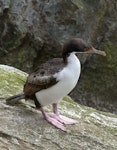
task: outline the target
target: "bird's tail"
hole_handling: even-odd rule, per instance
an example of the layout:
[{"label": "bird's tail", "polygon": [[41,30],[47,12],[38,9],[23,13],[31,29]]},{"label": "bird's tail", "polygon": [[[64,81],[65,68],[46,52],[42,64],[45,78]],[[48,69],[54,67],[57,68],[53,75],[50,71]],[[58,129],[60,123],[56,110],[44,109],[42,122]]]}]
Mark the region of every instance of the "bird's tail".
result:
[{"label": "bird's tail", "polygon": [[25,98],[25,95],[23,93],[21,94],[14,95],[6,99],[6,103],[11,104],[12,103],[16,103],[20,100]]}]

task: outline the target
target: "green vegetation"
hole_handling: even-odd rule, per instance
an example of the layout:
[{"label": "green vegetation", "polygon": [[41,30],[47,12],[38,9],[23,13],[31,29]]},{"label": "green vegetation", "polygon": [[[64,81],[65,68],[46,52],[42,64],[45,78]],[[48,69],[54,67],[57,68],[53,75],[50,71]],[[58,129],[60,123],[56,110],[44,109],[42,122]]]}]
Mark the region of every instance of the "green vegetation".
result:
[{"label": "green vegetation", "polygon": [[[0,98],[4,98],[3,99],[10,96],[14,94],[18,94],[22,92],[23,88],[23,85],[26,79],[27,74],[23,72],[22,72],[19,70],[11,67],[11,68],[6,67],[8,66],[0,65]],[[18,72],[15,71],[18,70]]]}]

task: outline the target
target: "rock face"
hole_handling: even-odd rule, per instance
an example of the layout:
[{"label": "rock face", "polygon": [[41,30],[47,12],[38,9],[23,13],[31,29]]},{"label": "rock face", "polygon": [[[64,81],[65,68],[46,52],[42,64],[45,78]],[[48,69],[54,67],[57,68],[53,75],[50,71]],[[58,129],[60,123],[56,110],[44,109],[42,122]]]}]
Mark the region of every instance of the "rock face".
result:
[{"label": "rock face", "polygon": [[76,88],[72,96],[75,100],[81,103],[86,105],[95,107],[101,110],[110,111],[116,114],[117,98],[117,91],[116,93],[117,85],[117,50],[116,52],[117,46],[117,32],[117,18],[116,20],[117,12],[117,7],[116,0],[94,0],[96,1],[84,0],[42,0],[0,0],[0,63],[11,65],[21,69],[25,71],[28,71],[37,66],[41,63],[50,58],[57,57],[61,56],[60,51],[63,43],[67,39],[74,37],[80,37],[91,43],[96,47],[106,51],[108,57],[104,58],[100,58],[99,56],[79,56],[82,62],[83,66],[83,73],[80,80],[80,84]]},{"label": "rock face", "polygon": [[[13,106],[7,105],[4,98],[16,93],[18,92],[22,92],[22,88],[23,84],[21,84],[21,79],[25,80],[26,74],[12,67],[5,66],[0,64],[0,85],[3,90],[0,94],[0,149],[3,150],[9,149],[10,150],[50,150],[62,150],[60,149],[67,150],[88,150],[92,149],[99,150],[117,150],[117,116],[109,113],[100,112],[90,108],[79,105],[71,100],[70,98],[66,97],[60,104],[59,108],[61,114],[77,119],[79,124],[67,126],[67,133],[64,132],[52,126],[45,121],[43,119],[39,111],[31,107],[34,105],[23,101]],[[45,107],[46,111],[51,114],[51,107]],[[14,82],[16,83],[14,88]],[[4,76],[2,75],[4,71]]]}]

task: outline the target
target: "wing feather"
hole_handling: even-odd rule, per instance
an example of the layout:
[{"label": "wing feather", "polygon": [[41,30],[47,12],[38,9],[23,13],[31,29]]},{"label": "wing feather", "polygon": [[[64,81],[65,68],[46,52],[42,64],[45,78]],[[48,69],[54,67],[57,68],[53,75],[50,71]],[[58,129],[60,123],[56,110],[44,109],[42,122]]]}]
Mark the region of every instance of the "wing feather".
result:
[{"label": "wing feather", "polygon": [[59,58],[55,58],[57,59],[53,59],[44,64],[43,64],[37,68],[34,72],[29,75],[26,82],[24,86],[24,94],[28,96],[34,95],[37,92],[41,90],[46,89],[52,86],[58,82],[55,76],[54,75],[62,69],[63,69],[64,65],[62,62],[63,61]]}]

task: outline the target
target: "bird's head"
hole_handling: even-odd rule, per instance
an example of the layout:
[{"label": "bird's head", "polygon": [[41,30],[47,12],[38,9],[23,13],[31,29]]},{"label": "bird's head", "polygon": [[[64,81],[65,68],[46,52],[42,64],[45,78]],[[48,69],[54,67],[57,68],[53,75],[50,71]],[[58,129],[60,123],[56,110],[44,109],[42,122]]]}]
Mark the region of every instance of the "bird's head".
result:
[{"label": "bird's head", "polygon": [[72,53],[91,53],[94,54],[92,53],[98,54],[104,56],[106,56],[106,53],[103,51],[98,50],[96,49],[92,46],[87,43],[82,39],[78,38],[74,38],[70,40],[69,40],[65,43],[63,47],[63,51],[62,56],[63,54],[63,59],[65,59]]}]

